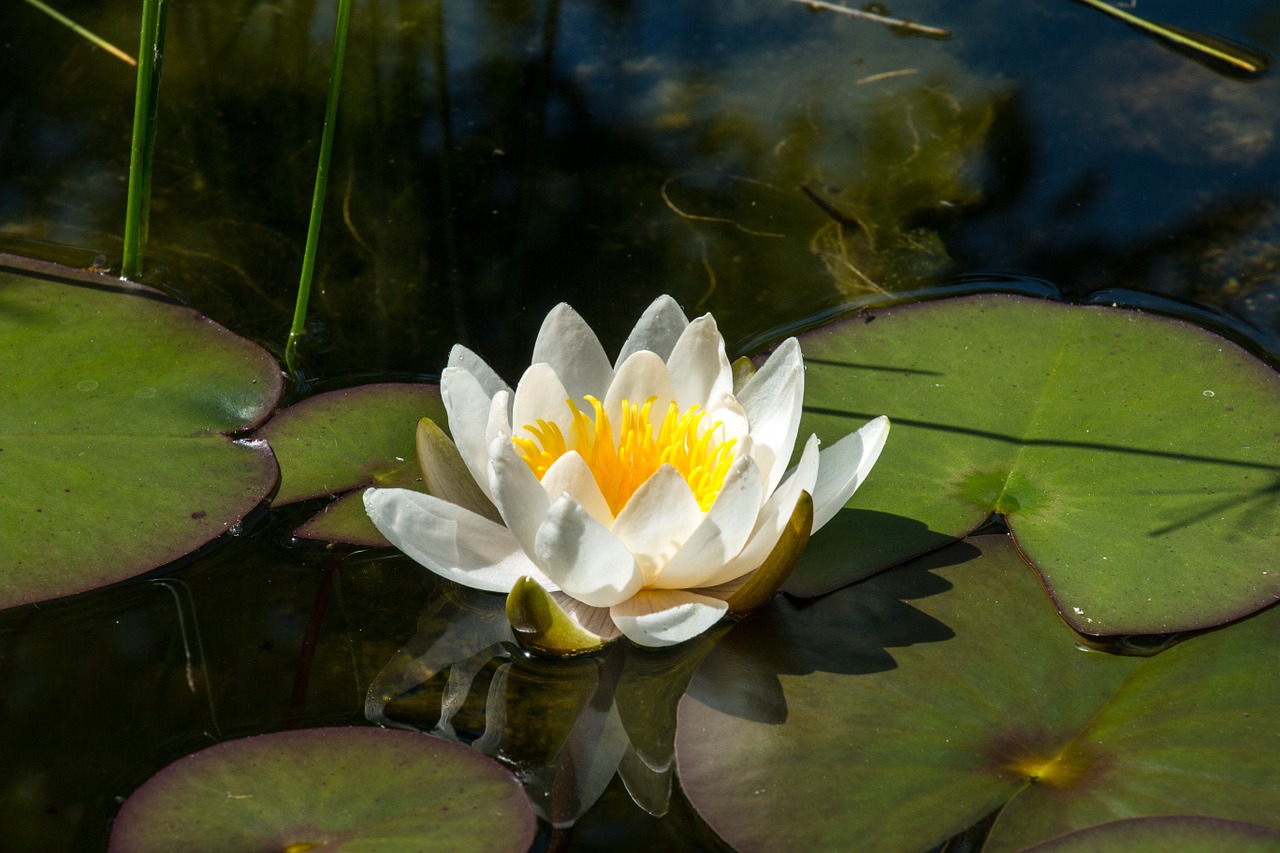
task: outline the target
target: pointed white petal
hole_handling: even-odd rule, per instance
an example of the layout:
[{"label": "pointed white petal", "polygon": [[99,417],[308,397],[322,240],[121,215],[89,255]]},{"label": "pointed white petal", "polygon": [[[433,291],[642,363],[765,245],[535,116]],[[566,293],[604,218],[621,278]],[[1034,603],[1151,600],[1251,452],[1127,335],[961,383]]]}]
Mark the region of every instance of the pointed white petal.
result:
[{"label": "pointed white petal", "polygon": [[668,368],[675,385],[676,399],[682,411],[696,404],[709,409],[712,402],[732,393],[732,370],[726,354],[724,342],[711,315],[707,314],[689,324],[676,343],[667,361]]},{"label": "pointed white petal", "polygon": [[562,592],[549,593],[576,624],[604,639],[609,640],[617,638],[621,632],[613,622],[608,608],[592,607]]},{"label": "pointed white petal", "polygon": [[537,561],[535,542],[537,531],[546,516],[550,501],[540,482],[526,463],[517,453],[509,437],[500,435],[490,443],[488,475],[492,498],[507,528],[532,560]]},{"label": "pointed white petal", "polygon": [[553,463],[542,478],[541,484],[548,497],[553,500],[567,493],[586,509],[589,514],[607,528],[613,526],[613,515],[587,463],[577,451],[570,451]]},{"label": "pointed white petal", "polygon": [[818,470],[818,439],[812,435],[807,442],[797,465],[788,471],[782,482],[765,503],[751,536],[743,550],[719,572],[703,581],[703,585],[710,587],[730,581],[759,567],[773,550],[792,515],[801,492],[812,493]]},{"label": "pointed white petal", "polygon": [[513,434],[510,417],[512,393],[504,390],[498,392],[494,397],[491,402],[488,418],[484,431],[486,454],[493,442],[499,435],[508,438]]},{"label": "pointed white petal", "polygon": [[669,370],[660,357],[649,351],[641,351],[634,354],[621,364],[603,401],[612,425],[616,443],[621,425],[620,413],[622,400],[641,405],[652,397],[656,398],[651,409],[651,420],[661,423],[671,402],[675,399],[675,389]]},{"label": "pointed white petal", "polygon": [[614,521],[611,532],[633,555],[647,585],[652,583],[670,559],[701,522],[703,514],[693,493],[681,474],[670,465],[663,465],[636,491]]},{"label": "pointed white petal", "polygon": [[642,577],[629,551],[579,504],[568,496],[562,496],[552,503],[536,536],[535,546],[538,560],[546,572],[563,591],[586,604],[597,607],[608,607],[627,599],[641,588]]},{"label": "pointed white petal", "polygon": [[488,497],[492,498],[488,485],[488,447],[485,439],[486,427],[490,415],[491,399],[475,376],[461,367],[449,367],[443,372],[441,380],[441,393],[448,417],[449,430],[466,466]]},{"label": "pointed white petal", "polygon": [[369,517],[384,536],[408,556],[440,575],[469,587],[489,591],[508,592],[519,577],[531,576],[549,590],[558,589],[550,579],[532,563],[507,529],[458,506],[423,493],[402,489],[384,489],[370,488],[364,494],[364,503]]},{"label": "pointed white petal", "polygon": [[613,374],[612,366],[598,338],[584,320],[567,304],[561,303],[552,310],[542,324],[534,348],[532,363],[546,363],[552,367],[571,396],[581,405],[582,398],[588,394],[599,397],[608,386]]},{"label": "pointed white petal", "polygon": [[641,646],[668,646],[693,638],[713,626],[727,612],[727,602],[685,590],[644,590],[628,600],[611,607],[612,618],[624,635]]},{"label": "pointed white petal", "polygon": [[813,493],[814,506],[813,533],[825,525],[845,504],[870,472],[884,447],[890,428],[889,420],[883,415],[867,423],[856,432],[846,436],[819,454],[819,467]]},{"label": "pointed white petal", "polygon": [[571,411],[566,402],[571,396],[554,369],[546,363],[536,363],[527,369],[517,385],[512,406],[511,422],[514,436],[526,435],[525,428],[542,420],[556,424],[567,439],[569,435],[569,427],[572,422]]},{"label": "pointed white petal", "polygon": [[803,363],[798,343],[793,337],[781,345],[746,384],[738,398],[746,413],[751,426],[751,433],[756,445],[754,453],[764,479],[766,491],[772,491],[779,481],[793,450],[798,430],[804,391]]},{"label": "pointed white petal", "polygon": [[759,470],[750,458],[740,457],[734,463],[717,498],[701,522],[655,580],[646,584],[655,588],[684,589],[703,586],[741,552],[754,528],[763,502]]},{"label": "pointed white petal", "polygon": [[487,395],[491,397],[503,390],[510,391],[510,386],[478,355],[459,343],[453,347],[448,357],[447,368],[460,368],[465,370],[475,378]]},{"label": "pointed white petal", "polygon": [[673,298],[664,294],[653,301],[642,315],[621,349],[615,364],[620,365],[635,352],[647,350],[655,353],[665,361],[669,357],[676,342],[689,322]]}]

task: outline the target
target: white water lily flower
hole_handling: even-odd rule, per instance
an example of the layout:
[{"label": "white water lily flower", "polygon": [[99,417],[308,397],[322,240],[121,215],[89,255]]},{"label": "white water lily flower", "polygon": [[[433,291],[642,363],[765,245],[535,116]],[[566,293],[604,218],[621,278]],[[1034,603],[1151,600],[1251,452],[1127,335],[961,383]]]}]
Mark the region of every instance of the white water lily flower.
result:
[{"label": "white water lily flower", "polygon": [[727,601],[771,555],[804,492],[813,497],[813,532],[832,518],[868,474],[886,441],[889,423],[881,416],[819,453],[817,437],[809,437],[796,465],[787,471],[800,424],[804,371],[799,345],[793,337],[777,348],[758,372],[740,371],[738,387],[715,321],[709,314],[689,322],[670,296],[650,304],[612,365],[594,332],[564,303],[548,314],[536,341],[532,362],[513,391],[482,359],[462,346],[454,347],[440,383],[451,432],[463,462],[483,494],[450,492],[452,500],[404,489],[369,489],[364,496],[368,515],[391,543],[436,573],[472,588],[508,593],[521,577],[530,577],[548,591],[575,623],[605,640],[623,635],[644,646],[666,646],[690,639],[713,625],[727,612]]}]

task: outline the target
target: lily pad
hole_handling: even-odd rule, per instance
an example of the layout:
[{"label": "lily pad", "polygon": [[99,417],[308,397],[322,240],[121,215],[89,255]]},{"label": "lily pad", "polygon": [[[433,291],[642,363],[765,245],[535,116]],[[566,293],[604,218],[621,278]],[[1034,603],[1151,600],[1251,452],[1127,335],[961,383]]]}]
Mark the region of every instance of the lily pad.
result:
[{"label": "lily pad", "polygon": [[1273,608],[1236,625],[1187,640],[1149,659],[1085,650],[1047,604],[1042,588],[1006,535],[974,537],[812,602],[780,598],[735,627],[700,668],[678,711],[676,754],[682,786],[696,809],[721,836],[742,850],[810,849],[925,850],[999,810],[984,851],[999,853],[1105,822],[1134,816],[1189,813],[1280,827],[1280,749],[1273,710],[1280,698],[1280,684],[1274,677],[1274,651],[1280,639],[1280,609]]},{"label": "lily pad", "polygon": [[281,389],[280,369],[266,351],[152,289],[51,265],[31,265],[27,274],[0,271],[0,490],[0,608],[77,593],[141,574],[189,553],[228,530],[269,494],[278,473],[267,445],[233,441],[228,435],[255,426],[273,408]]},{"label": "lily pad", "polygon": [[271,444],[281,467],[281,485],[272,503],[279,506],[310,498],[346,493],[295,532],[306,538],[376,546],[390,545],[367,518],[360,496],[366,486],[422,488],[415,446],[415,428],[420,419],[427,416],[441,423],[447,423],[437,384],[384,383],[359,386],[316,395],[281,411],[256,434]]},{"label": "lily pad", "polygon": [[1181,853],[1219,853],[1228,849],[1234,853],[1272,853],[1280,848],[1280,830],[1247,823],[1187,815],[1122,819],[1070,833],[1024,849],[1023,853],[1167,853],[1173,849]]},{"label": "lily pad", "polygon": [[403,851],[431,850],[525,851],[533,840],[537,824],[530,802],[513,775],[494,761],[464,746],[424,735],[371,728],[329,728],[277,733],[225,742],[183,758],[154,775],[124,803],[114,825],[108,850],[135,853],[187,850],[233,853],[250,850]]},{"label": "lily pad", "polygon": [[894,432],[872,475],[850,504],[813,542],[786,589],[805,596],[825,592],[967,534],[996,512],[1004,514],[1019,546],[1070,625],[1092,634],[1162,633],[1207,627],[1242,617],[1280,598],[1280,375],[1236,345],[1205,329],[1162,316],[1099,306],[1075,306],[1021,296],[986,294],[874,310],[814,331],[802,339],[807,365],[805,430],[832,441],[873,415],[889,414]]}]

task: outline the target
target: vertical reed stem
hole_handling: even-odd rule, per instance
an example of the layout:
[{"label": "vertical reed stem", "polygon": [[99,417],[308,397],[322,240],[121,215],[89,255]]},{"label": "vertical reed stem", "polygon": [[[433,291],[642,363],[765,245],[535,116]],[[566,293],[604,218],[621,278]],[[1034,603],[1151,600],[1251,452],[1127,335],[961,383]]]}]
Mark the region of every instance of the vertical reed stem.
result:
[{"label": "vertical reed stem", "polygon": [[132,135],[123,254],[122,278],[136,279],[141,273],[143,250],[148,237],[151,181],[154,153],[158,96],[162,69],[168,0],[143,0],[137,79],[135,94],[135,109]]}]

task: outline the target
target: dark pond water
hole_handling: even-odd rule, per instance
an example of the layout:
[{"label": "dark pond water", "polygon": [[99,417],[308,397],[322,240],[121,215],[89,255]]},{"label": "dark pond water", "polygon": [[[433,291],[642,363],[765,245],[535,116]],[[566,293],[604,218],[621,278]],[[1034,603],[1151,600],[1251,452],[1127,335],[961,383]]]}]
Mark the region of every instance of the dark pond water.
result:
[{"label": "dark pond water", "polygon": [[[711,309],[739,348],[852,301],[988,275],[1047,279],[1076,299],[1116,287],[1169,296],[1224,314],[1263,351],[1280,351],[1280,85],[1274,72],[1245,80],[1208,66],[1069,0],[902,2],[888,12],[951,31],[950,40],[923,38],[783,0],[700,2],[621,0],[356,3],[308,340],[301,347],[308,389],[434,374],[455,341],[466,341],[508,376],[517,375],[548,307],[569,300],[614,348],[656,293],[671,293],[692,313]],[[0,850],[99,850],[119,799],[168,761],[221,739],[280,728],[363,722],[365,690],[442,591],[411,562],[379,553],[347,554],[289,540],[310,507],[251,517],[243,535],[152,578],[0,615]],[[279,353],[292,313],[323,111],[333,11],[328,3],[191,0],[170,10],[146,280]],[[96,268],[120,264],[134,71],[24,4],[9,4],[0,36],[0,250]],[[616,782],[565,840],[576,850],[710,843],[678,797],[668,818],[649,818]],[[1280,8],[1265,0],[1165,1],[1135,11],[1280,54]],[[137,2],[66,1],[58,8],[131,53],[137,38]]]}]

